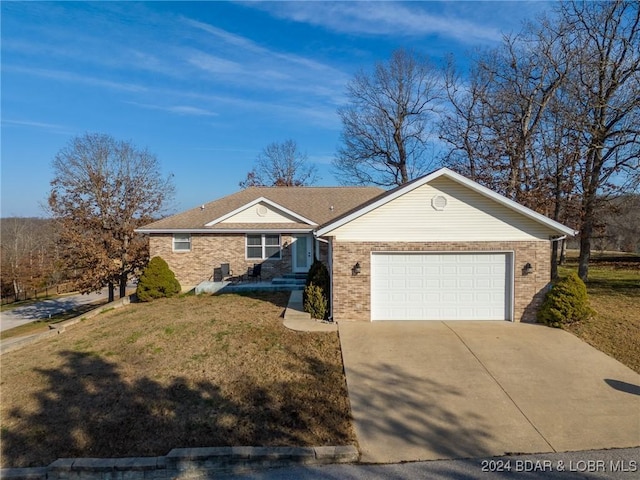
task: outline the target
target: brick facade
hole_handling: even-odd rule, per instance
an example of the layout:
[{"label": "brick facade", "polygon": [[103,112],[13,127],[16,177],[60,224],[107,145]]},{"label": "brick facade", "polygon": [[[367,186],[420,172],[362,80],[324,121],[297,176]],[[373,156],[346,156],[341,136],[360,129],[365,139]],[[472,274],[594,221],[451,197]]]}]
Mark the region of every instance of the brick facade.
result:
[{"label": "brick facade", "polygon": [[[535,322],[536,313],[543,299],[550,280],[550,242],[545,240],[535,241],[502,242],[344,242],[333,239],[332,246],[333,284],[333,316],[335,320],[347,320],[370,321],[371,286],[370,282],[371,262],[371,252],[380,251],[427,251],[464,252],[501,251],[514,252],[514,287],[515,291],[513,308],[515,321]],[[525,275],[521,269],[527,262],[533,266],[533,272]],[[351,269],[357,261],[361,265],[361,273],[354,276]]]},{"label": "brick facade", "polygon": [[[173,236],[169,234],[153,234],[149,236],[150,256],[159,256],[165,260],[185,290],[192,288],[201,282],[212,279],[220,282],[220,264],[229,263],[234,276],[245,274],[256,263],[262,263],[262,278],[266,280],[288,273],[292,272],[292,236],[288,234],[281,234],[281,260],[247,260],[245,249],[246,245],[245,234],[191,234],[191,252],[173,252]],[[321,242],[320,247],[321,258],[326,262],[327,247]]]}]

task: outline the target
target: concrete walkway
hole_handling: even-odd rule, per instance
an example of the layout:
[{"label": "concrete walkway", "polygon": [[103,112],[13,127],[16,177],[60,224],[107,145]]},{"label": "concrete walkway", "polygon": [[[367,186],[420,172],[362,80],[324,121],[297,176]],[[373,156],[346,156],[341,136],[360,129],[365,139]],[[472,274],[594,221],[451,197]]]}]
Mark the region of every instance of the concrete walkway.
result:
[{"label": "concrete walkway", "polygon": [[316,320],[311,319],[310,314],[304,311],[303,304],[303,292],[300,290],[293,290],[291,294],[287,307],[284,314],[284,326],[292,330],[308,332],[333,332],[337,331],[337,327],[336,323]]},{"label": "concrete walkway", "polygon": [[640,375],[565,331],[537,325],[500,322],[340,322],[339,330],[350,400],[363,462],[379,463],[455,458],[496,456],[511,453],[563,452],[596,449],[635,447],[640,446]]}]

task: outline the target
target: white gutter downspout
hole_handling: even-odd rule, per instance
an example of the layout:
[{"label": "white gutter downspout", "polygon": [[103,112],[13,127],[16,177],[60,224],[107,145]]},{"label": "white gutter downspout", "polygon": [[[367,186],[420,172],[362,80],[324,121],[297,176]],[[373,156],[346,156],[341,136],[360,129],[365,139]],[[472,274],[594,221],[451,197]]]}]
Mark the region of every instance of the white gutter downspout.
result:
[{"label": "white gutter downspout", "polygon": [[[561,241],[566,239],[567,237],[567,235],[562,235],[562,236],[555,238],[550,238],[550,241],[551,243]],[[556,250],[556,255],[557,253],[558,257],[556,257],[556,274],[557,272],[557,268],[559,264],[558,263],[558,259],[561,258],[562,252],[558,253]],[[550,280],[553,281],[553,279]]]},{"label": "white gutter downspout", "polygon": [[316,257],[319,261],[320,257],[319,242],[323,242],[327,244],[331,243],[327,240],[320,237],[315,236],[315,231],[314,233],[313,231],[316,242]]},{"label": "white gutter downspout", "polygon": [[[333,320],[333,310],[334,300],[332,295],[333,289],[333,280],[332,257],[332,243],[329,241],[316,235],[316,231],[314,231],[314,236],[318,242],[325,242],[328,246],[328,269],[330,277],[330,287],[329,298],[331,298],[329,316],[329,320]],[[320,259],[319,246],[317,242],[318,252],[317,258]]]}]

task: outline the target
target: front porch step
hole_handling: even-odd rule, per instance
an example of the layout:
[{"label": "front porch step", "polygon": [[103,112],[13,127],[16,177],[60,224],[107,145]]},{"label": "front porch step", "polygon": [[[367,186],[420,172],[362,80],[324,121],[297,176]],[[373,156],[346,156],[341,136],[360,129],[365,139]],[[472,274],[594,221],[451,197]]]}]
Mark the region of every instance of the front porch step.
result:
[{"label": "front porch step", "polygon": [[304,278],[282,277],[276,277],[271,280],[271,284],[278,285],[287,285],[304,286],[306,281]]},{"label": "front porch step", "polygon": [[306,280],[307,276],[307,273],[286,273],[282,275],[282,278],[290,278]]},{"label": "front porch step", "polygon": [[256,290],[267,291],[290,291],[299,290],[301,294],[305,284],[300,285],[284,284],[274,284],[269,281],[259,282],[244,282],[240,283],[220,282],[202,281],[195,289],[195,294],[206,293],[212,294],[217,293],[247,292]]},{"label": "front porch step", "polygon": [[276,284],[261,282],[256,283],[250,282],[252,283],[235,284],[231,284],[225,287],[220,291],[225,293],[238,292],[245,292],[254,290],[265,291],[294,291],[298,290],[302,293],[305,285]]}]

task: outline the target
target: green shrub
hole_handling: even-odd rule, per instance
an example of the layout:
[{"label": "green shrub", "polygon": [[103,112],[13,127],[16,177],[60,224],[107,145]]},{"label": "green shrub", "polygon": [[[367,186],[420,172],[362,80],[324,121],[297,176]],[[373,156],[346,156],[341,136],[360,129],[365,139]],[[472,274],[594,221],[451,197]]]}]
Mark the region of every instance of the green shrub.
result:
[{"label": "green shrub", "polygon": [[173,272],[169,268],[167,263],[159,256],[152,258],[140,277],[138,284],[136,293],[139,300],[145,302],[158,298],[167,297],[180,293],[181,287]]},{"label": "green shrub", "polygon": [[304,288],[304,311],[310,313],[312,318],[319,319],[324,319],[328,312],[327,307],[328,303],[323,291],[320,287],[312,284]]},{"label": "green shrub", "polygon": [[328,270],[326,266],[322,262],[318,260],[314,260],[307,274],[306,286],[313,284],[321,288],[325,293],[329,292],[330,278]]},{"label": "green shrub", "polygon": [[[307,278],[305,283],[306,287],[303,293],[303,305],[307,304],[307,289],[312,285],[320,288],[321,292],[326,304],[325,309],[325,315],[328,316],[330,310],[329,307],[330,276],[327,267],[319,260],[315,259],[307,274]],[[326,317],[314,317],[315,318],[323,319]],[[305,306],[305,311],[311,312],[307,310]]]},{"label": "green shrub", "polygon": [[575,272],[571,272],[568,276],[558,281],[547,294],[543,303],[537,315],[537,319],[539,323],[543,323],[550,326],[559,328],[563,325],[568,324],[587,319],[594,314],[593,310],[589,307],[587,291],[586,287],[584,283]]}]

